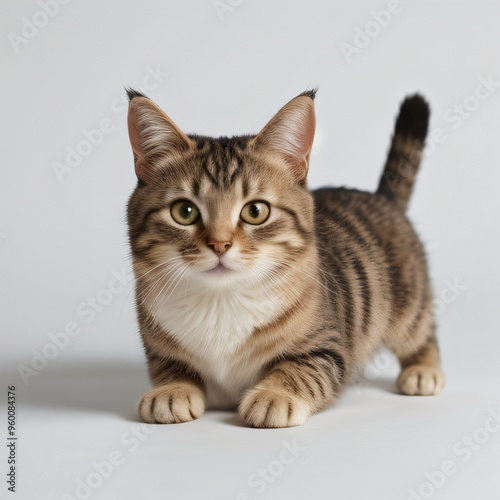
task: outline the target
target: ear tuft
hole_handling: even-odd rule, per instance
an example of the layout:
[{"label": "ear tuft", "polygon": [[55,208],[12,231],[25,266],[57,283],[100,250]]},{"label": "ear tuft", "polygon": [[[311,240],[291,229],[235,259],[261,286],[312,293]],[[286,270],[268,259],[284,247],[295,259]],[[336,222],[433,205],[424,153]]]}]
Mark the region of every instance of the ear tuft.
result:
[{"label": "ear tuft", "polygon": [[125,90],[127,94],[129,101],[129,102],[136,97],[141,97],[148,98],[144,94],[130,87],[125,87]]},{"label": "ear tuft", "polygon": [[253,144],[257,151],[270,154],[279,157],[284,168],[292,173],[298,182],[304,182],[307,176],[310,154],[313,142],[315,129],[315,117],[314,102],[315,90],[310,90],[301,94],[283,106],[254,139]]},{"label": "ear tuft", "polygon": [[299,95],[300,96],[305,96],[310,98],[313,100],[315,100],[316,94],[318,90],[318,87],[315,87],[309,90],[306,90]]}]

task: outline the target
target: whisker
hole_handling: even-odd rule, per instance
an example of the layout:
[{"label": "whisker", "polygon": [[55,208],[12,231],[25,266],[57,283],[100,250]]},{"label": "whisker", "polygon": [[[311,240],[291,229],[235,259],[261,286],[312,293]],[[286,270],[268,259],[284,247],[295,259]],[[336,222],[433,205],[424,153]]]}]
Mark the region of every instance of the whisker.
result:
[{"label": "whisker", "polygon": [[329,287],[317,278],[315,277],[311,274],[304,270],[300,268],[296,268],[295,270],[297,270],[301,272],[309,277],[317,283],[326,290],[331,293],[335,295],[337,294],[337,291],[335,290],[330,289]]},{"label": "whisker", "polygon": [[175,285],[173,289],[169,295],[163,302],[167,302],[170,298],[173,292],[181,280],[183,275],[187,272],[187,269],[177,268],[174,273],[174,276],[171,277],[171,279],[167,280],[151,304],[151,309],[155,308],[156,303],[162,294],[166,286],[167,288],[165,294],[169,290],[171,286],[175,283]]},{"label": "whisker", "polygon": [[175,256],[165,261],[163,261],[158,264],[144,273],[138,276],[136,273],[136,276],[138,278],[142,278],[160,266],[168,264],[174,261],[177,261],[183,259],[183,257],[181,256]]},{"label": "whisker", "polygon": [[165,302],[169,302],[168,301],[174,292],[178,285],[182,280],[185,275],[188,271],[187,267],[182,274],[179,277],[176,284],[172,290],[169,295],[165,300]]},{"label": "whisker", "polygon": [[166,282],[163,287],[168,284],[169,280],[169,275],[174,274],[174,275],[183,264],[182,262],[177,262],[170,265],[168,269],[162,273],[157,276],[156,280],[145,289],[141,295],[142,298],[141,305],[146,301],[149,296],[154,290],[159,283],[164,279],[167,278]]},{"label": "whisker", "polygon": [[[144,279],[145,276],[154,270],[161,266],[165,266],[167,265],[171,266],[173,262],[175,262],[182,258],[182,256],[177,256],[160,263],[141,275],[137,276],[136,274],[136,278]],[[149,290],[155,286],[168,272],[168,268],[167,271],[163,273],[159,273],[156,279],[157,280],[153,279],[153,283],[146,284],[146,289],[140,295],[148,294]]]}]

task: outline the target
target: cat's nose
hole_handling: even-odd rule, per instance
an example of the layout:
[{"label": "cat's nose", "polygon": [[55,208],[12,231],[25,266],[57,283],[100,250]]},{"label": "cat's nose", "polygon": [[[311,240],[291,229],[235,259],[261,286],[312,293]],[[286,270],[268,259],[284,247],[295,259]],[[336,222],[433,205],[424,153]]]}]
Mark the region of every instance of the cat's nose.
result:
[{"label": "cat's nose", "polygon": [[231,247],[232,243],[229,241],[220,242],[216,241],[208,241],[208,246],[214,251],[216,255],[220,257],[223,254]]}]

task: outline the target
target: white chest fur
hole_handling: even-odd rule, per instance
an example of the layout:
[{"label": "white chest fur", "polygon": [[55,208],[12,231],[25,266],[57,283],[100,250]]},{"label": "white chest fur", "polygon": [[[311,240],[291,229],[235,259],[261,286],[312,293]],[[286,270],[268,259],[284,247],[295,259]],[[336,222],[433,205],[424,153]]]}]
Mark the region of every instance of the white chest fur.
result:
[{"label": "white chest fur", "polygon": [[167,331],[188,351],[193,355],[198,370],[206,383],[207,402],[210,406],[229,407],[236,405],[239,395],[254,382],[261,364],[253,362],[244,352],[236,355],[237,349],[248,340],[255,329],[269,323],[281,313],[283,305],[278,297],[265,296],[262,291],[254,288],[237,290],[218,289],[201,285],[186,290],[181,284],[171,295],[165,295],[164,300],[146,301],[145,305],[163,327]]}]

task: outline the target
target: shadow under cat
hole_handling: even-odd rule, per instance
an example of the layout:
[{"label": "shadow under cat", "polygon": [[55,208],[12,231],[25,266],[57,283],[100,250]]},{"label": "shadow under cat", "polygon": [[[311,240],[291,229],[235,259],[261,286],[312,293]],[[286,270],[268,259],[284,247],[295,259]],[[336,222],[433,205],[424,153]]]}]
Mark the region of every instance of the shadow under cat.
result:
[{"label": "shadow under cat", "polygon": [[[114,414],[126,420],[133,421],[138,421],[137,410],[137,402],[141,393],[149,387],[147,368],[144,364],[131,361],[79,361],[72,364],[50,365],[35,377],[30,378],[27,387],[20,380],[16,383],[21,409],[40,408],[46,408],[93,413],[97,412]],[[14,381],[18,373],[14,369],[9,371],[8,380]]]},{"label": "shadow under cat", "polygon": [[[138,422],[137,405],[141,394],[151,386],[148,375],[146,364],[123,360],[109,361],[104,360],[91,362],[80,361],[73,364],[50,365],[37,376],[30,379],[26,387],[20,381],[17,386],[21,408],[28,410],[32,408],[60,409],[66,411],[90,413],[104,413],[116,415],[127,421]],[[370,389],[392,393],[396,392],[393,377],[380,377],[370,381],[369,385],[356,383],[349,385],[347,392]],[[228,424],[238,426],[247,426],[235,413],[225,411],[222,421]],[[11,383],[17,375],[14,368],[7,372],[3,370],[3,378]]]}]

